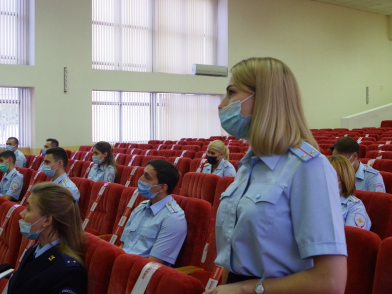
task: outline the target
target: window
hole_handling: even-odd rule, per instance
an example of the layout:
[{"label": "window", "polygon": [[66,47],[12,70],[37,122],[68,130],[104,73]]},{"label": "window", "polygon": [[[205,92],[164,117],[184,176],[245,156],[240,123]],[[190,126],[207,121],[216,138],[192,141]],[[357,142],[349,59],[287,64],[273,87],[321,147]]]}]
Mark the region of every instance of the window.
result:
[{"label": "window", "polygon": [[186,74],[192,74],[192,63],[216,65],[217,53],[217,0],[93,0],[92,24],[93,36],[93,62],[91,66],[95,69]]},{"label": "window", "polygon": [[30,26],[29,22],[30,20],[29,16],[30,12],[29,0],[1,0],[0,3],[0,64],[12,64],[25,65],[29,63],[29,32]]},{"label": "window", "polygon": [[30,147],[31,138],[30,137],[31,132],[30,123],[30,88],[10,88],[0,87],[0,147],[5,148],[6,140],[10,137],[17,137],[19,141],[19,147],[26,148]]},{"label": "window", "polygon": [[218,114],[218,106],[221,100],[220,95],[209,95],[166,93],[119,92],[110,91],[93,91],[92,95],[93,127],[93,142],[106,141],[111,143],[120,142],[126,142],[145,143],[150,140],[178,140],[184,137],[208,137],[221,134],[221,129]]}]

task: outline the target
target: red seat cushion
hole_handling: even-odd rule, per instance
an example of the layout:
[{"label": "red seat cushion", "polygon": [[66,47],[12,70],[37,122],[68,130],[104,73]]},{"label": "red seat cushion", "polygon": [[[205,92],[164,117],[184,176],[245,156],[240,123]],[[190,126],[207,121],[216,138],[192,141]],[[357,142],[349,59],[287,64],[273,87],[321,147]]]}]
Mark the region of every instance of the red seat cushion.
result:
[{"label": "red seat cushion", "polygon": [[373,290],[372,294],[381,294],[392,293],[392,285],[391,281],[392,273],[392,236],[382,241],[379,249],[376,266],[374,281]]},{"label": "red seat cushion", "polygon": [[221,177],[217,175],[204,173],[189,172],[184,175],[183,179],[182,184],[180,195],[190,197],[202,199],[207,201],[213,205],[215,192],[216,187],[218,182]]}]

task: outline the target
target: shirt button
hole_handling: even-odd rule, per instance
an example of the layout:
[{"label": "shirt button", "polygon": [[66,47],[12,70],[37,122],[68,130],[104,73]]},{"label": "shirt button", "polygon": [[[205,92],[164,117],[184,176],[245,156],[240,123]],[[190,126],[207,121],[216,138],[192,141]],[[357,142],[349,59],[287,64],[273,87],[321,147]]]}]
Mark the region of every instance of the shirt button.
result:
[{"label": "shirt button", "polygon": [[259,195],[258,193],[256,196],[256,199],[260,199],[261,197],[260,193]]}]

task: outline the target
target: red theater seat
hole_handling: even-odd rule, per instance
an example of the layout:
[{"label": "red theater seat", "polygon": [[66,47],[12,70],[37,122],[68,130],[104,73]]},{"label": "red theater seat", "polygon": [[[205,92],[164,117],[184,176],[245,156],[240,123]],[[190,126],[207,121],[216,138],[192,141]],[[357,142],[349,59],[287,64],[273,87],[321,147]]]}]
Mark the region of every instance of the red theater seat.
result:
[{"label": "red theater seat", "polygon": [[25,165],[27,166],[26,167],[30,168],[31,169],[38,170],[38,169],[43,161],[44,161],[44,156],[35,156],[31,158],[30,159],[30,163]]},{"label": "red theater seat", "polygon": [[202,199],[207,201],[213,205],[216,186],[220,178],[218,175],[192,172],[189,172],[184,175],[181,190],[180,195],[190,197]]},{"label": "red theater seat", "polygon": [[380,171],[390,172],[391,174],[392,170],[392,159],[376,159],[372,165],[373,168]]},{"label": "red theater seat", "polygon": [[172,150],[158,150],[158,154],[156,155],[161,156],[162,156],[167,158],[172,157],[176,155],[176,151]]},{"label": "red theater seat", "polygon": [[[207,158],[207,151],[199,151],[198,153],[197,151],[194,158]],[[232,154],[239,154],[237,153],[230,153],[229,156]],[[245,154],[241,154],[242,156]]]},{"label": "red theater seat", "polygon": [[178,170],[183,176],[187,173],[189,172],[190,166],[192,160],[189,158],[182,157],[184,158],[176,157],[171,157],[167,159],[169,162],[175,165]]},{"label": "red theater seat", "polygon": [[83,221],[89,208],[90,196],[91,196],[92,188],[95,183],[94,181],[87,179],[80,178],[76,177],[70,177],[71,181],[78,187],[80,193],[79,206],[81,217]]},{"label": "red theater seat", "polygon": [[381,123],[381,127],[392,127],[392,120],[383,120]]},{"label": "red theater seat", "polygon": [[196,152],[201,151],[202,147],[201,147],[197,145],[183,145],[181,150],[191,150]]},{"label": "red theater seat", "polygon": [[83,166],[85,162],[80,160],[75,160],[69,159],[68,162],[66,170],[68,177],[80,177],[82,173]]},{"label": "red theater seat", "polygon": [[80,177],[85,178],[87,179],[88,177],[89,172],[91,168],[94,164],[93,162],[84,162],[83,165],[81,172]]},{"label": "red theater seat", "polygon": [[372,292],[374,275],[378,249],[381,242],[380,238],[375,234],[369,231],[349,226],[345,226],[345,230],[348,254],[347,263],[347,281],[345,294],[368,294]]},{"label": "red theater seat", "polygon": [[[45,174],[43,172],[37,171],[33,171],[33,172],[31,175],[30,180],[28,186],[28,188],[42,182],[45,182],[47,178]],[[19,198],[20,202],[24,202],[21,204],[26,206],[26,202],[30,196],[30,191],[27,190],[25,194],[23,195],[21,194]]]},{"label": "red theater seat", "polygon": [[240,160],[229,160],[229,161],[234,167],[237,172],[239,168],[239,166]]},{"label": "red theater seat", "polygon": [[109,282],[112,274],[112,268],[117,257],[121,255],[125,255],[125,252],[121,249],[92,235],[88,233],[85,233],[86,239],[84,250],[85,258],[85,264],[87,272],[88,278],[88,294],[106,294],[108,290],[109,286]]},{"label": "red theater seat", "polygon": [[[20,213],[27,207],[21,206],[15,208],[8,221],[0,237],[0,264],[8,264],[14,267],[16,262],[19,251],[19,248],[21,240],[21,236],[19,227]],[[12,202],[0,197],[0,219],[1,223],[3,223],[7,214],[10,210],[16,203]]]},{"label": "red theater seat", "polygon": [[231,154],[232,152],[235,153],[242,153],[242,147],[238,146],[228,146],[228,148]]},{"label": "red theater seat", "polygon": [[93,146],[88,146],[84,145],[83,147],[83,145],[79,147],[79,151],[81,151],[92,152],[93,150]]},{"label": "red theater seat", "polygon": [[172,145],[167,145],[166,148],[168,150],[182,150],[182,149],[184,145],[182,144],[176,144]]},{"label": "red theater seat", "polygon": [[187,142],[187,145],[195,145],[200,147],[201,149],[204,145],[204,141],[191,141]]},{"label": "red theater seat", "polygon": [[155,155],[157,156],[153,156],[147,155],[149,156],[144,156],[144,158],[142,160],[141,166],[145,167],[146,165],[147,167],[148,162],[152,160],[159,159],[168,161],[166,157]]},{"label": "red theater seat", "polygon": [[383,171],[380,171],[380,173],[383,178],[384,183],[385,185],[386,193],[392,194],[392,173]]},{"label": "red theater seat", "polygon": [[126,154],[131,155],[140,155],[143,150],[138,148],[128,148],[126,152]]},{"label": "red theater seat", "polygon": [[113,153],[117,153],[126,154],[126,153],[128,149],[129,148],[114,148],[113,151]]},{"label": "red theater seat", "polygon": [[137,187],[137,183],[140,177],[143,175],[145,167],[135,166],[126,166],[128,167],[124,167],[124,168],[120,182],[121,185],[126,185],[126,184],[129,180],[129,187]]},{"label": "red theater seat", "polygon": [[161,144],[164,142],[160,140],[149,140],[148,143],[149,144],[155,145],[157,144]]},{"label": "red theater seat", "polygon": [[392,151],[380,151],[382,152],[375,150],[377,151],[368,151],[366,154],[366,158],[377,159],[392,159]]},{"label": "red theater seat", "polygon": [[392,236],[392,195],[386,193],[376,192],[357,190],[355,194],[363,203],[365,207],[370,219],[372,223],[371,231],[375,233],[382,239]]},{"label": "red theater seat", "polygon": [[153,145],[151,144],[138,144],[137,148],[140,149],[144,150],[153,149]]},{"label": "red theater seat", "polygon": [[192,159],[196,157],[195,156],[196,152],[191,150],[177,150],[175,156],[178,157],[184,157]]},{"label": "red theater seat", "polygon": [[110,234],[112,231],[120,198],[122,191],[126,188],[122,185],[113,183],[109,183],[95,208],[95,211],[92,213],[88,222],[87,219],[89,212],[97,197],[97,196],[105,182],[101,181],[97,181],[93,186],[88,207],[90,208],[87,212],[85,221],[87,224],[85,230],[87,232],[91,233],[95,235],[99,235]]},{"label": "red theater seat", "polygon": [[22,168],[16,167],[17,170],[24,176],[23,181],[23,186],[20,195],[19,200],[23,199],[22,198],[25,194],[29,186],[30,182],[30,180],[34,171],[34,170],[27,168]]},{"label": "red theater seat", "polygon": [[379,248],[377,259],[374,279],[373,290],[372,294],[381,294],[392,293],[392,285],[391,281],[392,273],[392,236],[383,240]]},{"label": "red theater seat", "polygon": [[142,161],[144,157],[144,155],[128,155],[125,162],[125,166],[141,166]]},{"label": "red theater seat", "polygon": [[229,160],[238,160],[238,161],[242,159],[243,158],[245,154],[243,153],[229,153]]},{"label": "red theater seat", "polygon": [[[199,281],[192,277],[182,273],[172,268],[165,266],[160,266],[152,276],[145,292],[146,294],[165,293],[176,293],[199,294],[204,292],[202,285]],[[127,294],[131,293],[142,270],[145,265],[151,262],[151,260],[146,258],[135,255],[122,255],[116,259],[111,276],[108,294]]]},{"label": "red theater seat", "polygon": [[116,163],[116,164],[121,165],[125,165],[126,160],[128,155],[126,154],[122,154],[118,153],[114,155],[114,156]]},{"label": "red theater seat", "polygon": [[120,184],[122,176],[122,174],[126,166],[122,165],[118,165],[116,166],[117,170],[116,175],[114,182],[115,183]]},{"label": "red theater seat", "polygon": [[166,150],[167,145],[160,143],[162,144],[154,144],[153,147],[154,150]]},{"label": "red theater seat", "polygon": [[145,150],[141,150],[143,151],[139,154],[141,155],[148,156],[146,155],[153,156],[158,155],[158,151],[156,150],[151,149],[147,149]]},{"label": "red theater seat", "polygon": [[75,151],[73,152],[72,153],[70,159],[77,160],[83,160],[84,156],[85,157],[87,153],[86,151]]}]

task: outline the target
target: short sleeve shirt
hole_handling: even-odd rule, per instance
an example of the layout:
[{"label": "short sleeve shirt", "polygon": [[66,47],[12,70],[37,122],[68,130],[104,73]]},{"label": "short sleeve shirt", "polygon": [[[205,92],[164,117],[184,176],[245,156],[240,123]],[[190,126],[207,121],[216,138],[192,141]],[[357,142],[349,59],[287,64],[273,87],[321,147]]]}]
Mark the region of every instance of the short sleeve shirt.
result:
[{"label": "short sleeve shirt", "polygon": [[385,187],[382,176],[381,176],[380,172],[376,170],[371,167],[360,162],[358,169],[356,173],[356,181],[355,185],[357,190],[361,190],[379,192],[384,192],[385,194]]},{"label": "short sleeve shirt", "polygon": [[[221,177],[229,176],[233,177],[236,175],[236,171],[234,167],[229,161],[222,159],[218,166],[217,167],[214,171],[213,174],[219,175]],[[205,164],[203,168],[202,173],[211,173],[212,167],[212,165],[208,163],[206,164]]]},{"label": "short sleeve shirt", "polygon": [[95,181],[95,182],[100,181],[110,182],[113,183],[115,178],[115,171],[113,167],[113,166],[104,165],[98,166],[98,164],[94,164],[91,169],[88,175],[88,179]]},{"label": "short sleeve shirt", "polygon": [[14,152],[14,153],[16,157],[15,166],[25,168],[26,166],[27,161],[26,158],[22,152],[18,149]]},{"label": "short sleeve shirt", "polygon": [[313,267],[313,256],[322,255],[347,255],[343,219],[339,199],[339,192],[336,172],[325,156],[321,154],[307,143],[303,143],[299,148],[292,148],[282,155],[277,155],[258,157],[250,150],[241,161],[241,166],[234,181],[221,196],[221,201],[218,209],[216,221],[216,234],[217,256],[215,263],[236,274],[268,278],[282,277],[308,269]]},{"label": "short sleeve shirt", "polygon": [[370,230],[372,224],[365,207],[361,200],[354,196],[350,196],[346,198],[341,196],[340,198],[343,217],[345,225],[361,228],[366,230]]},{"label": "short sleeve shirt", "polygon": [[79,203],[80,195],[80,193],[77,187],[68,177],[65,173],[64,173],[55,180],[52,179],[51,182],[57,183],[62,185],[66,187],[72,194],[77,204]]},{"label": "short sleeve shirt", "polygon": [[9,172],[9,173],[4,175],[2,180],[0,183],[0,195],[2,196],[6,195],[10,196],[14,199],[12,200],[18,201],[23,187],[24,176],[20,173],[14,167],[14,169]]},{"label": "short sleeve shirt", "polygon": [[187,233],[187,224],[184,212],[170,194],[163,199],[151,206],[150,200],[142,202],[132,213],[124,229],[121,239],[124,244],[123,248],[126,253],[139,255],[147,258],[153,256],[164,261],[166,265],[171,265],[175,263],[184,241]]}]

